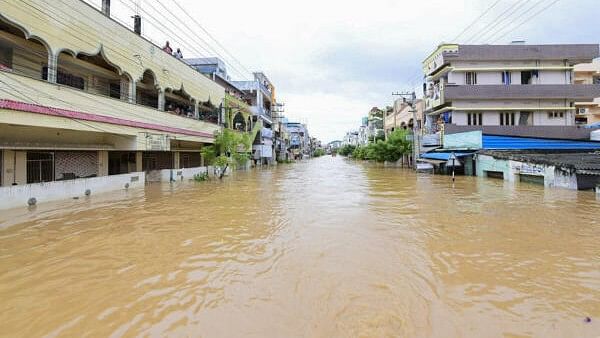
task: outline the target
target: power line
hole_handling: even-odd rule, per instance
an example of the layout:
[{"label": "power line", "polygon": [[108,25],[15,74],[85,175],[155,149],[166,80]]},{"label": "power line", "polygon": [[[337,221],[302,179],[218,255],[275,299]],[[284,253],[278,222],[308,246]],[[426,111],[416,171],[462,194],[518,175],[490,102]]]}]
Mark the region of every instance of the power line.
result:
[{"label": "power line", "polygon": [[528,14],[530,12],[535,8],[547,0],[539,0],[536,2],[531,6],[526,9],[519,15],[514,18],[498,29],[492,32],[492,34],[487,37],[487,41],[492,41],[499,33],[503,32],[506,28],[510,28],[512,24],[518,21],[524,16]]},{"label": "power line", "polygon": [[504,34],[494,41],[495,42],[503,38],[507,35],[511,33],[519,28],[529,21],[542,13],[547,10],[560,1],[561,0],[555,0],[547,6],[543,8],[542,9],[526,19],[518,25],[513,28]]},{"label": "power line", "polygon": [[[111,133],[108,131],[100,128],[80,120],[76,119],[64,114],[58,109],[50,107],[45,107],[62,117],[66,118],[83,125],[104,133]],[[37,105],[42,106],[39,102],[7,83],[0,79],[0,83],[4,84],[14,91],[18,93],[23,97],[28,98],[32,102]],[[23,85],[23,86],[31,88],[31,87],[25,84],[18,80],[13,79],[16,81]],[[117,135],[125,138],[127,137],[121,135]],[[55,99],[59,100],[61,99],[53,98]]]},{"label": "power line", "polygon": [[[224,62],[229,63],[203,39],[192,31],[189,34],[186,30],[181,32],[185,35],[185,38],[180,35],[164,24],[147,10],[141,8],[141,11],[147,15],[147,17],[157,24],[152,26],[164,35],[174,37],[180,41],[174,40],[175,41],[182,45],[186,45],[201,57],[208,57],[207,53],[209,54],[214,53],[222,57]],[[245,74],[231,64],[228,64],[231,66],[232,70],[239,74],[243,78],[248,79]],[[174,14],[160,2],[156,2],[164,8],[175,20],[178,20]],[[133,11],[133,8],[122,0],[119,0],[124,6]],[[160,13],[155,7],[150,4],[147,5],[155,12]],[[195,41],[199,40],[205,43],[207,47],[204,46]],[[184,22],[180,22],[180,26],[185,26]],[[205,52],[201,52],[196,46],[197,46]],[[165,34],[165,29],[170,34]],[[127,0],[132,3],[133,3],[133,0]]]},{"label": "power line", "polygon": [[[190,32],[200,39],[202,41],[207,44],[216,55],[222,58],[224,62],[225,62],[233,69],[243,78],[248,79],[247,75],[253,74],[249,71],[233,56],[229,53],[232,59],[236,61],[248,74],[244,74],[244,72],[239,70],[233,63],[227,61],[226,57],[219,53],[217,49],[210,46],[208,42],[202,38],[192,30],[190,28]],[[210,38],[227,53],[228,53],[226,49],[215,39],[210,35],[207,30],[197,24],[207,35]],[[182,8],[176,1],[174,1],[175,5],[186,15],[194,21],[193,17],[191,17],[189,13]],[[160,0],[156,0],[157,2],[163,9],[168,10],[168,9]],[[175,14],[169,11],[173,17]]]},{"label": "power line", "polygon": [[[65,22],[69,22],[66,17],[48,8],[44,10],[36,6],[33,6],[21,0],[21,2],[35,10],[45,15],[49,12],[52,13],[52,17],[56,23],[61,25],[66,28],[61,31],[70,35],[76,39],[89,45],[91,41],[86,41],[84,40],[76,34],[70,32],[71,27],[56,19],[57,17],[61,19]],[[103,45],[106,49],[119,55],[126,59],[131,60],[133,63],[140,64],[140,67],[144,68],[142,59],[133,59],[129,56],[124,54],[118,50],[107,47]],[[95,24],[102,25],[102,23],[94,19],[87,15],[81,13],[84,17],[88,19]],[[107,41],[111,41],[113,44],[118,45],[121,43],[108,36],[103,36]],[[209,92],[212,90],[209,87],[199,81],[198,84]],[[36,15],[37,18],[41,20],[47,20],[47,18]],[[68,19],[80,19],[70,15],[67,15]],[[197,72],[195,69],[186,64],[190,69],[192,71]],[[65,4],[64,0],[59,0]]]},{"label": "power line", "polygon": [[480,15],[470,24],[453,39],[453,41],[458,41],[459,38],[470,29],[480,20],[486,15],[503,0],[497,0]]},{"label": "power line", "polygon": [[[491,41],[498,33],[502,31],[508,27],[513,23],[518,20],[546,0],[539,0],[534,2],[532,6],[527,7],[527,4],[518,8],[521,14],[515,16],[511,16],[516,13],[517,9],[511,12],[510,16],[506,18],[502,21],[485,35],[485,38],[481,37],[483,41]],[[502,25],[500,24],[505,23]]]},{"label": "power line", "polygon": [[508,8],[496,17],[494,19],[488,26],[471,35],[468,39],[465,40],[465,43],[474,42],[483,35],[487,34],[491,30],[495,28],[497,23],[505,18],[505,17],[510,11],[520,7],[525,4],[527,0],[518,0],[518,1],[509,6]]},{"label": "power line", "polygon": [[[187,45],[193,51],[202,57],[208,57],[212,52],[220,56],[206,41],[193,32],[181,31],[186,37],[183,37],[164,24],[151,13],[143,8],[140,11],[145,14],[151,23],[154,22],[153,27],[165,36],[175,37],[168,40],[172,40],[182,45]],[[132,6],[124,2],[124,0],[119,0],[126,8],[136,13],[136,10]],[[234,71],[244,78],[248,79],[245,74],[237,69],[233,65],[229,64]],[[167,8],[161,3],[157,1],[161,7],[171,15],[176,20],[178,20],[176,16]],[[149,3],[148,5],[156,14],[161,12]],[[199,40],[206,44],[206,47],[194,41]],[[133,4],[135,4],[134,0],[127,0]],[[228,61],[221,56],[226,63]],[[182,21],[181,26],[185,25]],[[168,34],[164,31],[168,31]],[[204,51],[200,51],[201,48]]]},{"label": "power line", "polygon": [[210,38],[227,54],[245,70],[249,73],[252,74],[252,72],[247,68],[231,53],[216,39],[212,36],[212,34],[205,29],[198,21],[189,14],[189,12],[184,10],[179,3],[175,0],[171,0],[180,10],[206,34]]}]

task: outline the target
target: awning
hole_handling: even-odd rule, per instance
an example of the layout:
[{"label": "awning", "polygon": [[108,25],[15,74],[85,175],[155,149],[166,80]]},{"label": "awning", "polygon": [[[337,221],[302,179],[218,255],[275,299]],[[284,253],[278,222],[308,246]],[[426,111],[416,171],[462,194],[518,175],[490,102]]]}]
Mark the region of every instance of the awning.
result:
[{"label": "awning", "polygon": [[[420,156],[423,159],[435,160],[439,161],[443,161],[445,162],[449,160],[451,155],[452,155],[452,152],[435,152],[431,153],[425,153]],[[466,153],[454,153],[454,154],[457,158],[466,157],[470,156],[474,154],[474,152],[470,152]]]},{"label": "awning", "polygon": [[447,161],[441,160],[433,160],[420,158],[420,159],[417,160],[417,162],[429,163],[434,165],[435,166],[440,166],[438,165],[443,164],[447,163]]}]

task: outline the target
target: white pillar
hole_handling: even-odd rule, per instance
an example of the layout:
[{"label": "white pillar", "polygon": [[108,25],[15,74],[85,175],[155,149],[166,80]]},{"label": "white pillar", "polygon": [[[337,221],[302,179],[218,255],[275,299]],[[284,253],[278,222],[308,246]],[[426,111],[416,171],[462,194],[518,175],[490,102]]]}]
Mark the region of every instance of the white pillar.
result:
[{"label": "white pillar", "polygon": [[137,102],[137,98],[136,81],[133,80],[129,82],[128,95],[129,95],[128,100],[129,103],[135,103]]},{"label": "white pillar", "polygon": [[48,53],[47,77],[47,81],[51,83],[55,83],[57,82],[58,60],[58,55],[53,53],[54,52],[50,51]]},{"label": "white pillar", "polygon": [[159,90],[158,99],[158,110],[163,111],[165,111],[165,91],[163,90]]}]

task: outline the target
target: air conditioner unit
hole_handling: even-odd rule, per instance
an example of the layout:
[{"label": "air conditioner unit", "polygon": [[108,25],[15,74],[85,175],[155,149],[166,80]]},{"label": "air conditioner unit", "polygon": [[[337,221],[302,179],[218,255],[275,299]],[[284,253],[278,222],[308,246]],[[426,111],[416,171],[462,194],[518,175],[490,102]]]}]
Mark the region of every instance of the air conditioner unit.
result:
[{"label": "air conditioner unit", "polygon": [[584,115],[588,113],[588,108],[578,108],[577,113],[581,115]]}]

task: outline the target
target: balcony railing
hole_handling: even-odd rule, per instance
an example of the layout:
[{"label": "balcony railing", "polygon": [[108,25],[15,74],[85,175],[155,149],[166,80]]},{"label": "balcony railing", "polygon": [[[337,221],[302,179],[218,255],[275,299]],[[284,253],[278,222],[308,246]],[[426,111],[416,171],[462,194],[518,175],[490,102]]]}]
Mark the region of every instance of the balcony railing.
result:
[{"label": "balcony railing", "polygon": [[240,99],[230,94],[225,94],[224,102],[225,104],[225,108],[232,108],[239,109],[248,113],[252,113],[249,105]]},{"label": "balcony railing", "polygon": [[[129,103],[119,99],[93,94],[66,86],[58,85],[6,72],[0,72],[0,99],[12,102],[16,105],[12,110],[19,110],[22,104],[26,112],[30,110],[34,113],[68,118],[61,122],[45,118],[32,120],[25,115],[16,117],[26,119],[26,123],[42,127],[55,127],[60,124],[62,128],[72,128],[76,130],[90,130],[110,132],[137,132],[105,126],[99,127],[90,127],[90,123],[100,123],[104,125],[123,126],[138,128],[142,130],[156,130],[169,133],[186,133],[190,135],[206,135],[211,137],[219,127],[215,124],[203,122],[193,119],[164,112],[157,109],[135,104]],[[87,120],[85,124],[74,122],[72,120]]]},{"label": "balcony railing", "polygon": [[563,85],[448,85],[443,89],[441,97],[448,100],[457,99],[573,99],[585,101],[600,97],[600,85],[584,84],[565,84]]}]

